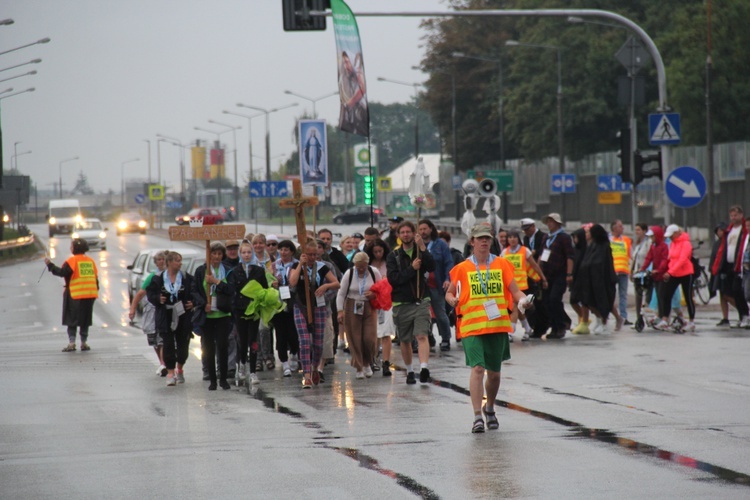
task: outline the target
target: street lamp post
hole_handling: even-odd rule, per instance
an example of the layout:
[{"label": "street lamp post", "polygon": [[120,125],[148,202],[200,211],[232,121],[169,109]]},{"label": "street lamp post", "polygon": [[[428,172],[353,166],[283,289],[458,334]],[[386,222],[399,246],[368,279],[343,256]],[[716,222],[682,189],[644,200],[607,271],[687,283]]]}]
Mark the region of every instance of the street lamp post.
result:
[{"label": "street lamp post", "polygon": [[33,152],[30,150],[29,150],[19,153],[14,153],[11,163],[13,169],[17,171],[19,171],[18,170],[17,161],[18,163],[17,157],[28,154],[30,154]]},{"label": "street lamp post", "polygon": [[64,197],[63,196],[63,188],[61,172],[63,163],[69,162],[72,161],[77,160],[80,158],[77,156],[69,158],[60,161],[59,164],[59,188],[60,198]]},{"label": "street lamp post", "polygon": [[[429,71],[448,75],[451,79],[451,117],[452,139],[452,155],[451,155],[454,165],[454,173],[457,174],[459,173],[457,149],[456,122],[456,82],[454,73],[434,68]],[[456,220],[460,220],[460,195],[458,189],[455,192],[455,214]],[[412,66],[412,69],[417,70],[421,70],[421,67],[417,66]]]},{"label": "street lamp post", "polygon": [[138,157],[133,159],[121,162],[121,210],[124,211],[125,209],[125,192],[124,171],[124,166],[129,163],[135,162],[140,160]]},{"label": "street lamp post", "polygon": [[42,59],[38,58],[37,58],[24,63],[18,64],[4,68],[0,69],[0,72],[2,72],[20,67],[31,64],[37,64],[42,62]]},{"label": "street lamp post", "polygon": [[409,86],[414,88],[415,108],[415,159],[419,159],[419,117],[418,113],[419,109],[418,102],[418,87],[422,84],[418,82],[411,83],[395,80],[390,79],[382,77],[378,77],[377,80],[383,82],[387,82],[402,85]]},{"label": "street lamp post", "polygon": [[316,98],[312,98],[293,92],[289,90],[285,90],[284,93],[290,95],[312,102],[313,118],[317,118],[316,107],[316,102],[320,101],[324,99],[338,95],[339,91],[327,94]]},{"label": "street lamp post", "polygon": [[235,126],[219,122],[209,119],[209,123],[225,127],[232,131],[233,137],[233,152],[234,174],[234,180],[233,195],[234,205],[235,211],[239,211],[239,196],[238,177],[237,156],[237,152],[236,131],[242,127],[240,126]]},{"label": "street lamp post", "polygon": [[[248,174],[249,178],[249,182],[253,182],[253,158],[254,156],[252,150],[252,119],[263,115],[263,113],[259,113],[254,115],[249,115],[223,110],[222,113],[236,116],[248,119],[248,134],[249,168]],[[250,217],[255,218],[255,198],[250,198],[250,211],[251,209]]]},{"label": "street lamp post", "polygon": [[32,46],[38,44],[45,44],[51,41],[51,39],[49,38],[44,38],[34,42],[17,47],[0,52],[0,55],[2,55],[18,50]]},{"label": "street lamp post", "polygon": [[[512,47],[517,46],[557,50],[557,118],[558,140],[558,146],[559,166],[561,175],[565,173],[564,140],[562,114],[562,103],[563,93],[562,95],[561,62],[561,55],[562,51],[561,47],[557,46],[541,44],[534,44],[524,43],[513,40],[507,40],[504,45]],[[561,195],[561,209],[563,221],[566,221],[566,202],[564,183]]]},{"label": "street lamp post", "polygon": [[0,83],[19,78],[26,76],[38,74],[36,70],[33,70],[23,74],[10,77],[0,80]]},{"label": "street lamp post", "polygon": [[[502,60],[498,58],[493,58],[478,56],[473,56],[467,55],[461,52],[454,52],[452,56],[458,58],[462,58],[488,62],[496,64],[498,68],[498,109],[499,131],[499,149],[501,170],[506,171],[506,165],[504,147],[504,107],[503,90],[504,92],[503,77]],[[503,217],[504,223],[508,224],[509,212],[507,191],[502,191],[502,201]]]},{"label": "street lamp post", "polygon": [[[271,113],[298,106],[297,102],[278,108],[266,109],[246,104],[238,103],[236,106],[256,110],[265,114],[265,127],[266,131],[265,136],[266,170],[266,180],[270,181],[271,176],[270,159],[270,121],[269,117]],[[271,198],[268,198],[268,217],[271,218],[272,202]]]},{"label": "street lamp post", "polygon": [[179,139],[161,134],[156,134],[156,136],[165,140],[165,141],[177,146],[180,148],[180,179],[181,201],[184,205],[186,199],[185,194],[185,174],[184,167],[185,163],[184,158],[184,150],[185,146],[183,144]]}]

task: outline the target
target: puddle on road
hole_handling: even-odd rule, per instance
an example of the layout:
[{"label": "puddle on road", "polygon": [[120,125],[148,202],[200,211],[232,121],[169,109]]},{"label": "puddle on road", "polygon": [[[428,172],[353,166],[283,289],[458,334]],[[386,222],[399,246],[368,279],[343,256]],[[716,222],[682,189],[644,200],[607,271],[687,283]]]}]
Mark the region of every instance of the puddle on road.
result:
[{"label": "puddle on road", "polygon": [[[728,469],[650,445],[618,436],[613,432],[602,429],[589,428],[572,421],[543,412],[530,409],[507,401],[497,400],[494,404],[568,427],[572,433],[570,437],[577,438],[585,438],[619,446],[636,452],[643,455],[653,457],[698,470],[711,474],[722,480],[737,484],[750,486],[750,475]],[[469,396],[469,389],[450,383],[433,379],[433,384]]]},{"label": "puddle on road", "polygon": [[[438,499],[439,497],[434,491],[403,474],[381,467],[377,460],[353,448],[346,448],[331,446],[318,440],[330,440],[341,439],[337,436],[331,436],[332,432],[324,429],[320,423],[309,421],[302,423],[305,427],[318,430],[323,436],[316,438],[316,444],[320,447],[338,452],[359,462],[360,466],[379,473],[393,479],[402,487],[424,499]],[[248,395],[262,402],[265,407],[278,413],[286,415],[299,420],[305,419],[304,415],[278,403],[274,398],[268,395],[260,388],[248,389]]]}]

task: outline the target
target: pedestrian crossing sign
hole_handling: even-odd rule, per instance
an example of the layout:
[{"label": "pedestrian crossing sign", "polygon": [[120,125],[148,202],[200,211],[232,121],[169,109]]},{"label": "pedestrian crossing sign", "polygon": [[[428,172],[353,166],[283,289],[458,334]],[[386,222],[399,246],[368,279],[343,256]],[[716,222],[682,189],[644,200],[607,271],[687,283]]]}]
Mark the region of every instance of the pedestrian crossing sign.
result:
[{"label": "pedestrian crossing sign", "polygon": [[679,113],[658,113],[649,115],[649,143],[652,145],[674,145],[681,143],[681,134],[680,117]]},{"label": "pedestrian crossing sign", "polygon": [[156,184],[152,184],[148,186],[149,195],[149,199],[153,201],[164,200],[164,190],[163,186]]}]

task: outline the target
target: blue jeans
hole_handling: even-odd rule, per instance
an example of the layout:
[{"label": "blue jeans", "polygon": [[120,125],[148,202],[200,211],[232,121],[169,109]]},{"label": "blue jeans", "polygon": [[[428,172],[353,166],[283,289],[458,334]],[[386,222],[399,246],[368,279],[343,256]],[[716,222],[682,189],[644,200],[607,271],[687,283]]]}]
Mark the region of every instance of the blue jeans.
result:
[{"label": "blue jeans", "polygon": [[627,319],[627,294],[629,279],[629,274],[617,274],[618,286],[619,312],[623,319]]},{"label": "blue jeans", "polygon": [[445,293],[441,286],[440,288],[428,288],[432,308],[436,318],[438,329],[442,342],[450,342],[451,337],[450,322],[446,313],[445,300]]}]

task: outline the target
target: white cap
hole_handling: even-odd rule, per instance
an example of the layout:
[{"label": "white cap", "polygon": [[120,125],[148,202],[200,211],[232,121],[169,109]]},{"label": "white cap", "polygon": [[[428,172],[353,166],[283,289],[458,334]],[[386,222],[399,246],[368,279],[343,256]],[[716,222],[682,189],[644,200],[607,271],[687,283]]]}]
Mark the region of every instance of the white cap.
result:
[{"label": "white cap", "polygon": [[646,236],[653,236],[654,234],[653,230],[650,227],[646,233],[645,232]]},{"label": "white cap", "polygon": [[535,221],[533,219],[529,218],[524,218],[520,220],[520,223],[521,227],[533,225],[535,224]]},{"label": "white cap", "polygon": [[273,234],[270,234],[266,236],[266,241],[274,241],[278,242],[279,240],[277,236]]},{"label": "white cap", "polygon": [[674,233],[680,230],[679,226],[676,225],[676,224],[672,224],[667,227],[667,228],[664,235],[666,238],[670,238]]}]

